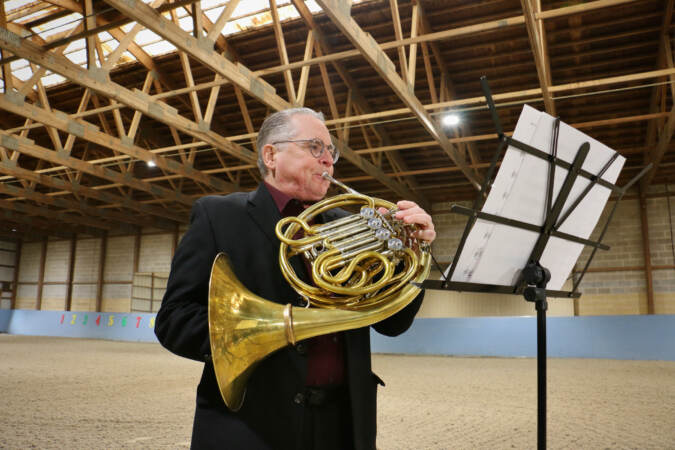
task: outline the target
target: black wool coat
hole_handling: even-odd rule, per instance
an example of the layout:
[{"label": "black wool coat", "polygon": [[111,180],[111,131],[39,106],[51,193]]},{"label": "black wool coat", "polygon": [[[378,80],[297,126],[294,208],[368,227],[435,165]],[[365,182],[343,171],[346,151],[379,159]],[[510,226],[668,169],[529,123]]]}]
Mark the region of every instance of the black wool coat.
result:
[{"label": "black wool coat", "polygon": [[[229,411],[221,398],[211,361],[208,328],[208,290],[211,267],[217,254],[222,251],[230,257],[236,277],[252,292],[266,299],[283,304],[301,304],[301,298],[287,283],[280,270],[278,261],[279,242],[273,230],[281,215],[265,185],[261,183],[257,190],[249,193],[235,193],[224,196],[207,196],[196,201],[192,209],[190,226],[177,248],[173,259],[166,292],[156,318],[155,333],[163,346],[178,355],[205,363],[198,389],[192,444],[193,448],[250,449],[264,448],[279,449],[301,449],[304,410],[305,406],[296,394],[304,392],[307,369],[306,345],[287,346],[273,353],[257,365],[248,382],[244,403],[238,412]],[[356,449],[375,449],[377,384],[384,384],[371,370],[369,326],[344,332],[346,375],[352,408],[352,422]],[[402,311],[372,326],[379,332],[389,336],[398,335],[409,328],[422,302],[423,292]],[[319,220],[327,222],[345,214],[343,210],[326,211]],[[298,274],[306,272],[300,259],[293,262]]]}]

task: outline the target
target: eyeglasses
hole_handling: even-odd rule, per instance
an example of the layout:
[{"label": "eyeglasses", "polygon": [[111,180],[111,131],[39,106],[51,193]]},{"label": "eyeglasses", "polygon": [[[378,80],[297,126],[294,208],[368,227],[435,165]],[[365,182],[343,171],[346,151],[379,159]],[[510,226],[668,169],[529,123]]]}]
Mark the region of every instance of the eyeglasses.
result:
[{"label": "eyeglasses", "polygon": [[339,157],[339,151],[333,144],[325,145],[323,141],[317,138],[312,139],[286,140],[273,142],[272,145],[283,143],[304,143],[303,147],[308,149],[315,158],[319,159],[326,149],[331,156],[333,165],[337,162]]}]

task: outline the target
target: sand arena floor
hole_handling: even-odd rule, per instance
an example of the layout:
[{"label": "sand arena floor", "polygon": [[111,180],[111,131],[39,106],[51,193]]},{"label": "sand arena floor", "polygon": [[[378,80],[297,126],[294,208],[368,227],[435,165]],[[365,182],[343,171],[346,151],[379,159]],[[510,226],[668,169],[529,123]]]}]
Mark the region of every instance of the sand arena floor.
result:
[{"label": "sand arena floor", "polygon": [[[0,335],[0,448],[79,449],[179,449],[188,447],[194,406],[194,391],[201,369],[200,364],[174,356],[155,344]],[[388,384],[379,392],[378,449],[471,449],[536,448],[536,359],[466,358],[374,355],[374,369]],[[675,362],[550,359],[549,363],[548,416],[548,448],[613,448],[660,449],[675,448]]]}]

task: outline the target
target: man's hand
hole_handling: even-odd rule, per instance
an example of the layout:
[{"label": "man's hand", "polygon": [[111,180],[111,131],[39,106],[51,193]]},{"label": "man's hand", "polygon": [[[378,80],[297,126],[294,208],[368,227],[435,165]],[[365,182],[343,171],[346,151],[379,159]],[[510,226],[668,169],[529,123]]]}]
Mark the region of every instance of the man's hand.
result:
[{"label": "man's hand", "polygon": [[419,228],[415,235],[416,238],[430,243],[434,241],[436,234],[431,216],[424,210],[414,202],[406,200],[402,200],[396,203],[399,210],[395,213],[394,217],[409,224],[417,224]]}]

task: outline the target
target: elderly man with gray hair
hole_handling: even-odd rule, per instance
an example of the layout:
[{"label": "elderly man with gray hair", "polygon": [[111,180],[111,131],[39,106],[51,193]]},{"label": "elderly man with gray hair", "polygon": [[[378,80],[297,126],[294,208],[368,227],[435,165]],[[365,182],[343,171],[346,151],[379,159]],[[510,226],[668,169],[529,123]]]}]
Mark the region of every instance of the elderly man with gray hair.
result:
[{"label": "elderly man with gray hair", "polygon": [[[371,371],[370,327],[319,336],[286,346],[263,359],[251,373],[241,408],[236,411],[228,409],[221,396],[211,359],[208,324],[208,294],[211,265],[220,251],[228,255],[237,278],[254,294],[278,303],[304,306],[305,302],[288,284],[279,267],[279,241],[273,229],[282,217],[295,216],[309,205],[324,198],[330,183],[322,173],[332,174],[340,154],[333,144],[322,114],[307,108],[295,108],[275,113],[266,118],[258,134],[258,165],[264,180],[255,191],[200,198],[193,206],[190,226],[176,250],[165,295],[156,319],[155,332],[162,345],[180,356],[204,362],[204,370],[198,387],[191,448],[264,449],[376,449],[376,387],[385,383]],[[397,203],[397,219],[418,225],[417,238],[431,243],[436,237],[431,217],[415,203],[403,200]],[[422,302],[423,292],[401,311],[371,326],[377,331],[388,336],[399,335],[409,328]],[[326,223],[344,215],[344,211],[333,210],[317,215],[317,222]]]}]

